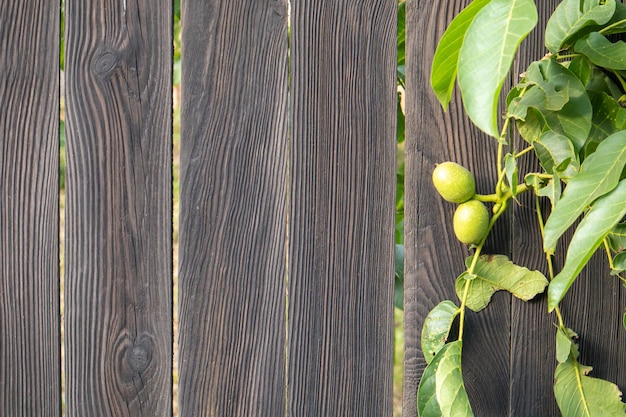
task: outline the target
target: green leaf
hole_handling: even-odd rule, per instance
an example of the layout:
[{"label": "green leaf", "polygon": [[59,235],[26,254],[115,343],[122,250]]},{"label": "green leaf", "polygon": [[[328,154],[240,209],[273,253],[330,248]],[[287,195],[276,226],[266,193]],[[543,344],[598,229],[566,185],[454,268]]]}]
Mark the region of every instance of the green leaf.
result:
[{"label": "green leaf", "polygon": [[404,245],[395,244],[395,274],[394,297],[394,303],[396,308],[403,310],[404,298]]},{"label": "green leaf", "polygon": [[622,394],[617,386],[607,381],[587,376],[592,369],[591,367],[582,365],[570,357],[567,361],[558,365],[555,372],[555,379],[554,392],[557,403],[563,415],[569,417],[623,417],[626,412],[626,404],[621,402]]},{"label": "green leaf", "polygon": [[626,130],[626,108],[622,108],[618,102],[608,94],[604,92],[589,92],[593,109],[592,127],[585,147],[589,147],[589,143],[593,143],[595,149],[600,142],[605,138],[621,130]]},{"label": "green leaf", "polygon": [[550,18],[546,26],[545,40],[545,44],[549,51],[556,54],[570,38],[584,27],[593,23],[604,24],[608,22],[614,14],[616,6],[615,0],[563,0],[556,9]]},{"label": "green leaf", "polygon": [[552,131],[548,131],[542,135],[540,140],[533,143],[534,150],[537,155],[544,170],[549,174],[559,173],[561,178],[568,179],[574,176],[578,173],[579,167],[576,154],[573,145],[568,138]]},{"label": "green leaf", "polygon": [[533,0],[492,0],[479,11],[467,30],[459,55],[458,70],[458,80],[467,113],[477,127],[493,137],[499,138],[497,107],[502,86],[508,73],[519,44],[535,26],[537,22],[537,11]]},{"label": "green leaf", "polygon": [[[615,189],[596,200],[577,228],[570,243],[566,257],[565,265],[561,271],[551,282],[548,289],[548,304],[550,312],[557,306],[580,272],[607,235],[626,214],[626,180],[622,180]],[[565,194],[558,204],[566,200]]]},{"label": "green leaf", "polygon": [[445,345],[454,321],[459,312],[459,308],[450,300],[446,300],[441,302],[429,312],[424,322],[421,335],[421,346],[426,362],[429,363],[433,360],[441,348]]},{"label": "green leaf", "polygon": [[608,237],[611,249],[616,252],[626,250],[626,223],[621,223],[616,225],[614,229],[609,233]]},{"label": "green leaf", "polygon": [[546,183],[544,187],[540,188],[537,192],[537,196],[547,197],[550,199],[552,210],[560,199],[562,194],[561,183],[557,173],[555,173],[552,178]]},{"label": "green leaf", "polygon": [[580,173],[570,180],[559,202],[546,222],[544,233],[544,250],[548,253],[554,253],[559,238],[594,200],[610,191],[616,187],[623,169],[626,162],[626,131],[621,131],[607,138],[598,146],[597,150],[584,161],[581,167]]},{"label": "green leaf", "polygon": [[579,336],[572,330],[568,328],[568,329],[563,330],[559,328],[556,334],[556,356],[559,363],[564,363],[570,358],[570,354],[574,359],[577,359],[579,355],[578,346],[572,339]]},{"label": "green leaf", "polygon": [[[509,114],[522,115],[526,114],[526,117],[517,117],[518,121],[517,125],[523,137],[532,144],[542,132],[549,129],[568,137],[572,142],[577,153],[585,143],[591,127],[593,111],[589,97],[586,92],[585,87],[574,73],[553,59],[548,59],[535,62],[529,66],[529,72],[522,82],[529,85],[524,94],[512,99],[508,110]],[[531,136],[524,129],[524,125],[529,123],[529,116],[533,116]],[[530,112],[531,107],[537,109],[541,116]]]},{"label": "green leaf", "polygon": [[586,86],[589,81],[591,74],[591,69],[589,61],[583,56],[578,56],[571,60],[567,65],[567,68]]},{"label": "green leaf", "polygon": [[622,273],[620,272],[626,271],[626,252],[619,252],[613,259],[613,271],[617,273]]},{"label": "green leaf", "polygon": [[512,154],[508,153],[505,156],[505,171],[506,177],[510,187],[513,197],[517,196],[518,173],[518,169],[517,160]]},{"label": "green leaf", "polygon": [[597,32],[592,32],[584,38],[577,41],[574,47],[574,51],[584,55],[594,64],[600,67],[616,70],[626,70],[626,43],[622,41],[618,41],[614,43],[610,41],[604,36]]},{"label": "green leaf", "polygon": [[439,42],[433,60],[431,74],[431,85],[439,101],[444,109],[447,108],[451,99],[458,68],[459,54],[468,28],[476,15],[490,0],[474,0],[452,20]]},{"label": "green leaf", "polygon": [[461,363],[462,341],[457,341],[445,345],[424,371],[417,393],[417,409],[420,417],[474,417],[462,378]]},{"label": "green leaf", "polygon": [[[458,297],[462,298],[466,282],[471,279],[466,302],[467,307],[477,312],[485,308],[490,301],[492,296],[496,291],[505,290],[524,301],[528,301],[543,291],[548,284],[546,277],[540,271],[532,271],[528,269],[514,264],[505,255],[482,255],[477,262],[472,277],[467,273],[461,274],[457,280],[455,286]],[[472,257],[468,257],[465,264],[469,267],[472,261]]]}]

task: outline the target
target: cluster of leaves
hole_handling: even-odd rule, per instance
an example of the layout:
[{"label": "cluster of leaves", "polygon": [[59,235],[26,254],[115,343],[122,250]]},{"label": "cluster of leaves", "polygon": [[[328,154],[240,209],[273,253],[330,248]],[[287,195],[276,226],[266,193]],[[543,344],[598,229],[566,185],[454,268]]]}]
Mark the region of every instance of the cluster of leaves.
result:
[{"label": "cluster of leaves", "polygon": [[[576,334],[564,324],[558,305],[592,255],[601,247],[606,253],[612,273],[626,285],[626,131],[626,45],[610,36],[626,33],[626,6],[617,0],[562,0],[545,27],[546,56],[530,64],[519,83],[512,88],[506,98],[506,108],[498,109],[501,91],[521,42],[537,24],[538,16],[534,0],[474,0],[451,23],[439,43],[433,62],[431,85],[444,109],[449,105],[456,80],[460,88],[465,110],[475,125],[498,141],[498,177],[494,194],[476,197],[494,204],[490,227],[519,193],[533,190],[538,198],[547,197],[553,207],[545,225],[538,202],[537,211],[550,277],[517,265],[503,255],[480,255],[485,239],[475,247],[455,285],[461,306],[449,300],[441,302],[427,315],[422,332],[422,348],[428,364],[419,385],[417,404],[420,416],[473,416],[461,373],[464,316],[466,307],[478,312],[486,307],[495,291],[504,290],[523,300],[529,300],[548,288],[548,306],[558,319],[556,342],[557,362],[554,391],[558,406],[564,416],[623,416],[626,412],[618,387],[612,383],[587,376],[591,368],[580,364]],[[551,259],[565,231],[579,221],[570,242],[563,268],[555,274]],[[519,157],[534,152],[543,170],[522,175],[518,167]],[[517,152],[509,141],[516,130],[528,147]],[[458,320],[458,336],[450,342],[452,325]]]}]

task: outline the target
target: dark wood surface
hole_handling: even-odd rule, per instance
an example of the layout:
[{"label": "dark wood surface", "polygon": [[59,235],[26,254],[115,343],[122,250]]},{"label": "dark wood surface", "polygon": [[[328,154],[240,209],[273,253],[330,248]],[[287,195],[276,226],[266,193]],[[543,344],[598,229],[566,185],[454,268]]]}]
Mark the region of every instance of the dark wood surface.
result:
[{"label": "dark wood surface", "polygon": [[266,0],[200,1],[183,2],[183,56],[181,127],[180,304],[180,416],[278,416],[285,414],[286,262],[286,204],[288,56],[287,51],[287,2]]},{"label": "dark wood surface", "polygon": [[172,260],[171,125],[172,9],[163,2],[98,0],[94,1],[66,0],[66,41],[67,163],[65,316],[67,416],[171,416],[172,308]]},{"label": "dark wood surface", "polygon": [[[423,321],[430,309],[443,299],[458,300],[453,292],[454,280],[464,268],[462,262],[469,252],[454,238],[451,223],[454,206],[441,200],[431,184],[431,174],[435,164],[447,160],[459,162],[477,174],[478,192],[490,192],[493,188],[495,157],[495,141],[478,132],[469,122],[462,109],[458,91],[448,112],[444,113],[429,87],[430,67],[436,44],[451,19],[467,2],[431,4],[409,0],[407,4],[407,144],[406,186],[405,345],[404,417],[416,417],[416,391],[422,373],[426,366],[420,347],[420,334]],[[488,309],[478,314],[469,313],[464,340],[463,372],[466,385],[476,416],[515,417],[560,415],[553,394],[553,374],[556,364],[554,346],[556,316],[548,314],[545,295],[526,304],[505,294],[497,294]],[[625,345],[626,333],[620,323],[626,298],[625,290],[608,272],[604,254],[597,254],[588,268],[584,271],[562,305],[565,323],[580,334],[581,362],[595,367],[592,375],[617,383],[623,391],[626,387],[626,354]],[[485,252],[506,254],[522,265],[547,272],[536,216],[534,197],[525,194],[499,223]],[[545,55],[542,28],[558,1],[538,2],[540,19],[539,26],[523,44],[509,82],[514,82],[529,63]],[[567,248],[562,244],[557,255],[557,264],[562,263]],[[525,158],[521,169],[527,172],[532,168],[529,158]]]},{"label": "dark wood surface", "polygon": [[392,411],[394,223],[395,151],[395,78],[396,0],[371,0],[359,2],[298,0],[292,2],[291,51],[291,131],[289,245],[289,411],[291,416],[390,416]]},{"label": "dark wood surface", "polygon": [[60,339],[58,241],[59,237],[58,208],[59,50],[58,3],[44,1],[19,2],[7,1],[0,6],[0,414],[4,416],[58,416],[61,408],[60,367]]}]

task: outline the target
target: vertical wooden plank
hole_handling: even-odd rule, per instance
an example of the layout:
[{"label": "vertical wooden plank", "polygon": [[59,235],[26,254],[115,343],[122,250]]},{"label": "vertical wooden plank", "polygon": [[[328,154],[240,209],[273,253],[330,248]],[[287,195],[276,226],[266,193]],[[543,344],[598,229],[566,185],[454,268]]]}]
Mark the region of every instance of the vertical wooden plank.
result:
[{"label": "vertical wooden plank", "polygon": [[[433,187],[431,177],[435,164],[449,160],[460,163],[475,173],[478,193],[492,193],[496,176],[496,142],[475,128],[464,113],[458,90],[448,111],[444,113],[430,86],[430,70],[436,45],[452,18],[470,2],[466,1],[431,3],[408,0],[407,5],[406,122],[405,213],[405,365],[403,403],[404,417],[417,417],[416,402],[417,388],[426,364],[421,347],[420,334],[425,317],[434,306],[445,298],[460,304],[454,290],[455,278],[465,270],[463,261],[469,254],[467,248],[457,241],[453,232],[452,221],[455,205],[442,200]],[[489,308],[477,314],[467,311],[463,353],[463,372],[469,397],[476,416],[506,416],[509,408],[510,300],[506,294],[496,293]],[[484,253],[510,254],[510,216],[503,216],[488,242]]]},{"label": "vertical wooden plank", "polygon": [[290,184],[289,255],[289,410],[291,416],[390,416],[392,411],[394,233],[396,94],[395,73],[397,0],[369,0],[358,2],[292,0],[291,80],[292,128]]},{"label": "vertical wooden plank", "polygon": [[58,230],[59,92],[59,3],[44,1],[18,2],[3,1],[0,6],[0,413],[5,416],[59,416],[61,408],[60,369],[60,326],[59,303]]},{"label": "vertical wooden plank", "polygon": [[171,4],[140,0],[66,0],[66,34],[67,142],[66,281],[65,286],[67,416],[171,416],[172,306],[171,284],[172,274],[171,114],[172,14]]},{"label": "vertical wooden plank", "polygon": [[282,0],[254,0],[208,1],[190,0],[183,3],[183,59],[181,129],[180,299],[180,416],[281,416],[285,409],[285,286],[287,107],[287,2]]}]

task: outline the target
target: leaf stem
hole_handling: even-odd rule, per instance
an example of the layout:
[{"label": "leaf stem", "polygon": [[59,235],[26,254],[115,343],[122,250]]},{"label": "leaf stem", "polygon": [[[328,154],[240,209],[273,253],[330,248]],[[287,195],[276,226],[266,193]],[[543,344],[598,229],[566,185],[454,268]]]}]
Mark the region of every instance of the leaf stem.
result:
[{"label": "leaf stem", "polygon": [[[491,217],[487,231],[477,246],[473,256],[472,261],[467,271],[468,274],[473,275],[483,247],[489,234],[498,218],[506,211],[508,202],[511,197],[509,196],[501,205],[498,211]],[[466,306],[470,286],[473,280],[466,280],[466,281],[461,302],[459,318],[459,329],[458,340],[461,341],[463,336]]]},{"label": "leaf stem", "polygon": [[519,158],[527,153],[532,151],[535,148],[532,146],[528,146],[528,147],[524,149],[518,153],[515,154],[515,157],[516,159]]},{"label": "leaf stem", "polygon": [[598,31],[600,34],[604,34],[615,27],[620,25],[626,23],[626,19],[623,19],[605,27]]},{"label": "leaf stem", "polygon": [[[535,199],[537,217],[542,239],[544,235],[544,223],[540,203],[539,197],[537,195]],[[546,259],[548,267],[549,279],[551,282],[554,278],[554,270],[552,260],[552,256],[548,253],[546,253]],[[559,328],[567,333],[563,318],[560,309],[558,305],[554,309],[559,324]]]}]

